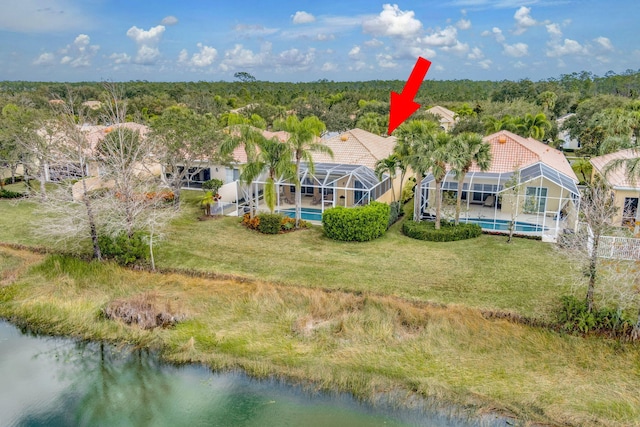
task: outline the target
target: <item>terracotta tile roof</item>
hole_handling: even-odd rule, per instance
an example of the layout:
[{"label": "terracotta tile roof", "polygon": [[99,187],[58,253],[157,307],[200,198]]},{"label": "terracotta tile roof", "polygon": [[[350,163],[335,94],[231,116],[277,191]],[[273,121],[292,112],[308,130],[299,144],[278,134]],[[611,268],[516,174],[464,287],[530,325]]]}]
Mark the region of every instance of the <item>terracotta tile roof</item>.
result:
[{"label": "terracotta tile roof", "polygon": [[619,151],[590,159],[590,161],[593,166],[600,175],[605,177],[606,181],[614,188],[631,188],[636,189],[640,188],[640,182],[637,181],[634,183],[627,179],[626,172],[626,167],[622,166],[612,170],[605,175],[605,168],[611,161],[621,159],[630,159],[640,157],[640,150],[634,148]]},{"label": "terracotta tile roof", "polygon": [[440,117],[440,122],[442,123],[444,122],[453,124],[456,120],[455,117],[456,113],[444,107],[440,106],[435,106],[428,109],[427,108],[427,112]]},{"label": "terracotta tile roof", "polygon": [[82,125],[80,128],[86,135],[92,149],[95,150],[99,142],[110,132],[119,127],[130,129],[134,131],[138,131],[142,137],[145,137],[149,130],[147,126],[132,122],[126,122],[124,123],[109,126],[95,125]]},{"label": "terracotta tile roof", "polygon": [[[517,166],[521,169],[525,167],[536,163],[541,162],[564,174],[578,182],[577,178],[565,156],[562,152],[532,138],[525,138],[504,130],[484,137],[483,140],[491,144],[492,160],[491,169],[486,172],[497,173],[513,171]],[[470,170],[473,171],[480,171],[478,167],[474,164]]]},{"label": "terracotta tile roof", "polygon": [[[276,138],[281,142],[285,142],[289,139],[290,135],[287,131],[278,131],[274,132],[266,130],[261,130],[262,135],[267,139]],[[243,164],[247,163],[248,159],[244,147],[244,143],[235,148],[232,154],[233,161],[239,164]],[[255,128],[259,131],[260,129]]]},{"label": "terracotta tile roof", "polygon": [[387,157],[391,154],[396,143],[396,137],[385,137],[379,136],[361,129],[355,128],[325,140],[321,142],[332,149],[334,155],[332,159],[328,154],[322,153],[313,153],[313,158],[314,162],[359,165],[363,165],[374,169],[377,161]]}]

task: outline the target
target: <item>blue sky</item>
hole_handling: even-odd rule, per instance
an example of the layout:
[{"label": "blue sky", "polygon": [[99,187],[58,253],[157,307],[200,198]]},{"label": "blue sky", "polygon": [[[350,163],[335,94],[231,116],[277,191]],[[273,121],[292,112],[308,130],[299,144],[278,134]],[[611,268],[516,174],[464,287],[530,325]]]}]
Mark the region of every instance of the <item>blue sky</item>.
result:
[{"label": "blue sky", "polygon": [[276,1],[160,0],[152,1],[130,0],[1,0],[0,8],[0,80],[72,81],[131,80],[168,81],[204,81],[233,80],[234,72],[247,71],[260,80],[300,82],[322,79],[341,81],[407,78],[418,55],[433,61],[427,79],[517,80],[525,78],[539,80],[585,70],[603,76],[609,69],[617,73],[640,69],[640,37],[637,29],[640,4],[639,0],[458,0],[377,2],[369,0]]}]

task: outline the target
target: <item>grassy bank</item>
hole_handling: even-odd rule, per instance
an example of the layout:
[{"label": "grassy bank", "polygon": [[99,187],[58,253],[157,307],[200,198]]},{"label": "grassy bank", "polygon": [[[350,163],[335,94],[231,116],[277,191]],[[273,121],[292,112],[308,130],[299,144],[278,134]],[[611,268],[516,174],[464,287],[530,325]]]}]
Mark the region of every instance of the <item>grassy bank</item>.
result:
[{"label": "grassy bank", "polygon": [[[173,222],[167,233],[168,237],[157,249],[156,262],[161,267],[189,269],[235,275],[302,287],[355,291],[397,296],[413,300],[463,304],[471,307],[512,311],[528,316],[546,318],[556,305],[559,297],[569,291],[574,280],[568,274],[570,261],[558,255],[551,245],[524,239],[515,239],[512,244],[506,244],[504,237],[484,235],[479,238],[460,242],[438,243],[419,241],[401,235],[398,223],[382,238],[367,243],[346,243],[333,241],[324,237],[320,227],[293,233],[267,236],[242,228],[236,218],[229,217],[207,221],[198,221],[199,210],[195,202],[202,192],[184,192],[185,204],[182,215]],[[14,202],[0,201],[0,242],[40,244],[31,236],[30,229],[37,203],[29,202]]]},{"label": "grassy bank", "polygon": [[[394,297],[278,285],[262,282],[217,281],[173,275],[161,275],[125,270],[109,264],[89,263],[58,256],[43,257],[0,247],[0,267],[5,280],[0,290],[0,316],[27,323],[41,332],[131,343],[159,348],[166,359],[179,362],[196,361],[217,368],[242,368],[255,375],[276,375],[313,382],[316,386],[348,391],[365,398],[377,392],[398,388],[450,402],[475,406],[478,411],[498,410],[514,414],[521,420],[562,425],[632,425],[640,423],[640,371],[640,348],[601,340],[570,337],[501,320],[486,320],[476,309],[453,305],[447,307],[408,302]],[[188,318],[174,329],[145,331],[100,317],[100,310],[112,300],[147,295],[171,305],[175,311],[186,314]]]}]

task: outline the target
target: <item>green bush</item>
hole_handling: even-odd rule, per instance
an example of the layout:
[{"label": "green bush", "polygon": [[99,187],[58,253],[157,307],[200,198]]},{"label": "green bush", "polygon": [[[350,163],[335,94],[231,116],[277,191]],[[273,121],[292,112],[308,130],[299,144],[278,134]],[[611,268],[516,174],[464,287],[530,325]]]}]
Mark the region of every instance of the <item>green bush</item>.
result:
[{"label": "green bush", "polygon": [[560,328],[567,332],[586,334],[590,332],[602,333],[607,335],[620,336],[629,333],[633,328],[633,321],[626,316],[621,310],[613,308],[595,308],[589,313],[586,299],[579,299],[574,296],[561,296],[561,305],[556,314],[557,321]]},{"label": "green bush", "polygon": [[110,259],[114,259],[118,264],[127,266],[140,263],[146,260],[148,256],[148,246],[146,242],[144,233],[140,232],[135,232],[131,238],[123,232],[114,237],[104,235],[98,237],[98,243],[103,257]]},{"label": "green bush", "polygon": [[441,228],[438,230],[435,229],[435,223],[430,221],[417,222],[411,221],[405,221],[402,228],[403,234],[409,237],[420,240],[439,242],[455,241],[475,238],[483,234],[480,225],[468,223],[455,225],[446,221],[441,221]]},{"label": "green bush", "polygon": [[258,230],[264,234],[278,234],[281,229],[281,224],[284,216],[280,214],[262,213],[258,215],[259,221]]},{"label": "green bush", "polygon": [[388,228],[392,226],[403,214],[402,205],[399,201],[395,201],[390,204],[390,212],[389,219]]},{"label": "green bush", "polygon": [[12,182],[12,178],[10,177],[5,178],[3,182],[5,186],[6,185],[10,185],[9,184],[22,182],[24,181],[24,177],[21,175],[17,175],[19,176],[15,176],[13,179],[14,182]]},{"label": "green bush", "polygon": [[390,211],[390,206],[384,203],[377,202],[373,202],[365,206],[351,208],[339,207],[331,208],[324,211],[322,219],[324,233],[331,239],[343,241],[370,241],[383,235],[389,225]]},{"label": "green bush", "polygon": [[0,189],[0,198],[4,198],[8,199],[19,198],[24,197],[24,193],[18,192],[2,189],[1,191]]},{"label": "green bush", "polygon": [[206,190],[212,191],[215,195],[218,191],[219,189],[223,184],[224,186],[224,181],[215,178],[203,182],[202,185],[202,190],[204,191],[208,191]]}]

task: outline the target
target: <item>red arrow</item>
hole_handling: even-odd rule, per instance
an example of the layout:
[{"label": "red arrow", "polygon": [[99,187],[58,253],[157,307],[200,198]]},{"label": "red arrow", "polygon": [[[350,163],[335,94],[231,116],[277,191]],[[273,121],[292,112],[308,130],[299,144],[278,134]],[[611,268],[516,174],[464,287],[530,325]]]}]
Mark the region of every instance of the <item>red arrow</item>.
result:
[{"label": "red arrow", "polygon": [[419,89],[421,84],[425,77],[431,64],[430,60],[419,57],[405,85],[401,94],[392,91],[390,98],[390,109],[388,133],[390,135],[398,126],[412,115],[421,105],[413,101]]}]

